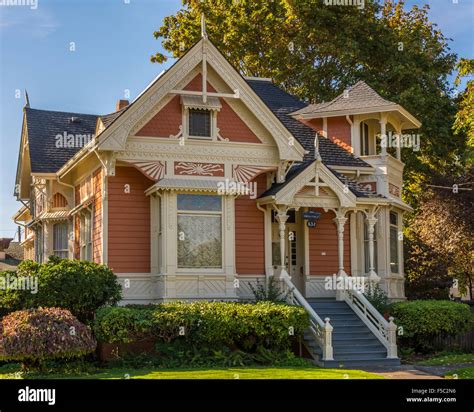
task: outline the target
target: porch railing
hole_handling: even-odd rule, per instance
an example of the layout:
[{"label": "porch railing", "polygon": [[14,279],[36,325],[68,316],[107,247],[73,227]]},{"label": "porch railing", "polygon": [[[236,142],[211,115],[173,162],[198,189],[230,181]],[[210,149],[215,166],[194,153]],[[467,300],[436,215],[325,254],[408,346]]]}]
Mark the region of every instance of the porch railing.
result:
[{"label": "porch railing", "polygon": [[322,351],[322,360],[333,360],[332,334],[333,328],[330,323],[330,318],[325,318],[324,322],[313,309],[291,281],[290,276],[284,270],[280,276],[283,286],[283,291],[286,295],[286,301],[290,304],[303,307],[309,315],[310,319],[310,325],[309,329],[312,336]]},{"label": "porch railing", "polygon": [[387,349],[387,358],[397,358],[396,331],[397,327],[393,321],[394,317],[390,317],[388,322],[372,304],[367,299],[360,291],[346,289],[340,292],[342,298],[361,319]]}]

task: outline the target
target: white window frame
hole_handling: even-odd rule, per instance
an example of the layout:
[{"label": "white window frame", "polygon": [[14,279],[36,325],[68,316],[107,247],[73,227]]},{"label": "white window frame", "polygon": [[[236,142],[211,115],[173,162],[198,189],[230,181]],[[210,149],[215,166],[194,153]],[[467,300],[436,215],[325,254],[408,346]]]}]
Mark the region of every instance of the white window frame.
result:
[{"label": "white window frame", "polygon": [[[176,193],[175,197],[176,207],[176,228],[178,228],[178,221],[179,215],[212,216],[220,216],[221,220],[221,267],[215,268],[217,267],[205,268],[201,267],[197,268],[187,268],[179,266],[178,257],[178,251],[179,233],[177,233],[176,242],[176,273],[222,273],[225,269],[225,248],[226,248],[224,223],[225,221],[225,197],[213,194],[205,193],[190,193],[182,192],[180,193]],[[178,196],[182,194],[191,195],[202,195],[220,197],[221,201],[221,210],[219,211],[186,210],[178,210]]]},{"label": "white window frame", "polygon": [[209,112],[210,116],[210,136],[195,136],[190,134],[190,110],[194,110],[187,107],[183,108],[183,121],[185,138],[208,141],[213,141],[217,139],[217,111],[209,109],[198,109]]},{"label": "white window frame", "polygon": [[[93,236],[93,208],[86,208],[81,212],[80,219],[79,241],[80,251],[80,259],[92,262],[93,258],[92,242]],[[89,229],[86,224],[87,216],[90,216]]]},{"label": "white window frame", "polygon": [[[398,212],[391,210],[389,213],[389,217],[388,221],[389,225],[389,262],[390,272],[393,274],[401,274],[401,267],[400,262],[401,256],[400,249],[400,241],[398,240],[400,223],[400,216]],[[394,271],[392,265],[392,229],[396,229],[396,236],[395,238],[397,254],[396,263],[397,267],[397,271]],[[395,215],[397,220],[396,224],[392,224],[390,219],[392,213]]]},{"label": "white window frame", "polygon": [[[58,221],[60,222],[53,223],[52,227],[53,235],[53,255],[62,258],[68,258],[69,256],[69,238],[68,234],[69,230],[69,225],[67,221]],[[56,229],[58,225],[64,225],[66,229],[65,234],[66,232],[65,245],[60,245],[65,247],[66,248],[56,249],[56,243],[57,237],[56,239],[57,234]]]}]

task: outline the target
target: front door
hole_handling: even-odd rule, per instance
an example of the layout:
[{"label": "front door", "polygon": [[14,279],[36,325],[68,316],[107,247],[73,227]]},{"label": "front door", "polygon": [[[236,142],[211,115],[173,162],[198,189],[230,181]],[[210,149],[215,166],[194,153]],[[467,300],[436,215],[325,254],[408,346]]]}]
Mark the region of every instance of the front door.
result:
[{"label": "front door", "polygon": [[300,229],[301,223],[297,212],[296,222],[288,225],[286,252],[286,264],[288,272],[291,277],[293,283],[300,292],[304,294],[304,272],[302,254],[302,232]]}]

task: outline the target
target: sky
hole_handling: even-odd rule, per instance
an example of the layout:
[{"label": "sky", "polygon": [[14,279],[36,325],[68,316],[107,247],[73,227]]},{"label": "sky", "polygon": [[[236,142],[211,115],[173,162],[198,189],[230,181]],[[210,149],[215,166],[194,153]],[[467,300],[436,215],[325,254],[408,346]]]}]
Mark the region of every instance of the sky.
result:
[{"label": "sky", "polygon": [[[153,32],[159,28],[164,17],[174,13],[181,8],[182,0],[37,0],[25,6],[4,6],[9,0],[0,0],[0,237],[13,237],[16,227],[11,218],[21,205],[13,198],[13,193],[21,132],[23,109],[25,103],[24,90],[28,91],[30,106],[35,108],[84,113],[103,114],[115,111],[116,100],[126,98],[127,91],[132,101],[161,71],[173,64],[172,59],[162,65],[150,63],[150,56],[157,51],[163,51],[160,42],[153,37]],[[445,35],[451,39],[451,50],[462,57],[473,58],[474,30],[474,0],[407,0],[407,6],[430,4],[430,19],[437,24]],[[27,2],[33,0],[13,0]]]}]

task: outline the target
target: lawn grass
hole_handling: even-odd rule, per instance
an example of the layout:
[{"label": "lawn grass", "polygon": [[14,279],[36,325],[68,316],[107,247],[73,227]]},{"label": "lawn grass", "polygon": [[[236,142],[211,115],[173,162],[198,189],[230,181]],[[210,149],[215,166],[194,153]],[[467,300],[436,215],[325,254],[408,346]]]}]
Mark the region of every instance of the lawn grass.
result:
[{"label": "lawn grass", "polygon": [[422,361],[418,362],[419,365],[430,366],[446,366],[460,364],[465,364],[472,363],[474,366],[474,354],[470,353],[471,354],[441,353],[429,359]]},{"label": "lawn grass", "polygon": [[454,378],[461,379],[474,379],[474,367],[467,367],[469,368],[464,368],[455,370],[448,373],[445,377],[447,379],[456,379]]},{"label": "lawn grass", "polygon": [[325,369],[314,366],[294,367],[247,367],[175,369],[143,368],[139,369],[115,368],[106,368],[100,369],[93,373],[69,374],[29,374],[24,377],[18,366],[6,365],[0,368],[0,379],[115,379],[235,379],[384,379],[379,375],[359,370]]}]

